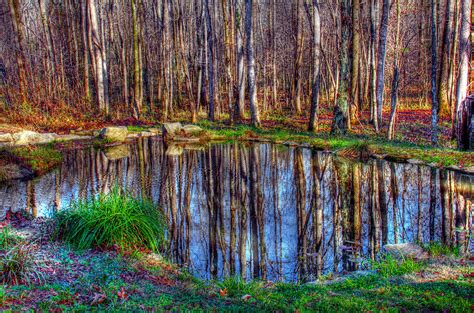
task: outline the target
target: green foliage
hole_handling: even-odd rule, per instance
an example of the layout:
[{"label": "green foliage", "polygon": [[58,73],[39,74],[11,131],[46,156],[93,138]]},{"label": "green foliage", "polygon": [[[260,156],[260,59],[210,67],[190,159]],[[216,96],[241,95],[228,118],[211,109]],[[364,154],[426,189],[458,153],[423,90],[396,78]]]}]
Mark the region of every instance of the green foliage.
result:
[{"label": "green foliage", "polygon": [[454,256],[459,257],[460,253],[459,247],[455,246],[453,247],[437,242],[431,242],[423,247],[432,257],[449,256]]},{"label": "green foliage", "polygon": [[136,198],[124,191],[115,186],[109,194],[101,194],[89,200],[82,200],[75,203],[68,209],[57,214],[55,218],[56,224],[55,238],[63,240],[69,243],[77,249],[86,249],[96,247],[109,247],[116,246],[127,251],[143,248],[157,251],[163,242],[166,228],[166,222],[161,210],[149,200],[144,198]]},{"label": "green foliage", "polygon": [[8,250],[17,244],[20,243],[21,239],[20,237],[12,233],[10,228],[8,227],[3,227],[1,231],[0,232],[0,250]]},{"label": "green foliage", "polygon": [[29,284],[33,281],[42,281],[42,273],[36,269],[36,265],[33,253],[33,246],[28,244],[21,244],[1,253],[0,270],[0,282],[4,284],[9,284],[13,285],[22,284]]},{"label": "green foliage", "polygon": [[400,260],[396,258],[389,254],[386,254],[381,256],[380,260],[372,262],[372,266],[381,276],[385,277],[400,276],[406,274],[422,271],[423,264],[414,260],[411,258],[404,258]]}]

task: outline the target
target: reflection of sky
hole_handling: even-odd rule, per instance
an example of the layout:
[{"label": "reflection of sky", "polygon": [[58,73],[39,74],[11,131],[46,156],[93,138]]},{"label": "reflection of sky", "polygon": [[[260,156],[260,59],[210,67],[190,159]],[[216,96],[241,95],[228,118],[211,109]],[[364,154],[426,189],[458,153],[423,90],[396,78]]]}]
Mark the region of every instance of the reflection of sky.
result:
[{"label": "reflection of sky", "polygon": [[[107,192],[116,181],[136,195],[142,192],[149,195],[157,203],[161,190],[165,191],[162,204],[166,211],[169,207],[169,199],[166,195],[169,191],[170,183],[174,184],[178,205],[178,225],[184,224],[184,193],[187,176],[189,150],[179,157],[174,157],[174,175],[163,178],[167,168],[163,167],[164,148],[158,140],[144,139],[140,150],[134,143],[129,157],[109,162],[103,153],[86,150],[68,152],[61,168],[30,182],[17,182],[0,185],[0,219],[4,218],[8,209],[13,212],[28,209],[28,199],[38,217],[50,217],[59,205],[60,210],[69,206],[74,199],[90,197],[99,192]],[[298,225],[296,217],[296,192],[294,172],[294,148],[258,144],[261,176],[260,180],[264,199],[264,234],[267,254],[266,265],[269,279],[294,279],[298,272],[297,256],[298,252]],[[436,241],[441,238],[442,213],[439,171],[413,165],[395,164],[392,168],[388,162],[376,161],[381,163],[379,175],[384,177],[383,184],[379,180],[379,187],[385,195],[387,208],[388,243],[395,243],[395,228],[398,234],[398,242],[416,240],[420,220],[423,241],[430,241],[430,220],[434,223],[434,234]],[[209,219],[204,174],[205,151],[195,151],[195,164],[192,177],[190,206],[191,226],[189,254],[191,271],[204,278],[210,278],[209,249]],[[324,272],[331,272],[334,268],[335,254],[340,261],[344,233],[341,214],[339,232],[334,226],[334,196],[339,193],[341,197],[349,197],[337,183],[335,179],[343,179],[336,173],[333,156],[318,152],[321,166],[327,165],[321,184],[321,194],[323,206],[323,230]],[[360,196],[362,215],[362,254],[369,255],[371,238],[370,191],[373,165],[372,160],[365,164],[360,164]],[[215,188],[223,185],[224,239],[226,245],[225,258],[229,260],[230,224],[230,165],[231,145],[216,146],[224,171],[219,181],[214,177]],[[302,152],[306,189],[306,213],[310,210],[313,185],[311,151],[303,148]],[[246,274],[251,275],[251,266],[252,252],[250,233],[250,219],[248,218],[246,253]],[[236,226],[235,269],[239,272],[238,250],[240,219],[236,212]],[[224,277],[222,248],[218,247],[218,275]],[[392,186],[395,182],[398,190],[394,210]],[[418,208],[419,198],[418,185],[421,181],[421,212]],[[351,164],[346,161],[337,161],[346,166],[350,174]],[[435,200],[430,219],[431,192]],[[185,249],[185,238],[181,238],[179,245],[181,250]],[[273,188],[276,188],[279,201],[275,205]],[[341,261],[337,265],[338,272],[343,269]],[[337,243],[336,254],[334,248],[334,235]],[[309,245],[314,240],[308,235]],[[396,179],[392,181],[392,169]],[[456,184],[459,175],[454,176]],[[246,153],[251,150],[247,146]]]}]

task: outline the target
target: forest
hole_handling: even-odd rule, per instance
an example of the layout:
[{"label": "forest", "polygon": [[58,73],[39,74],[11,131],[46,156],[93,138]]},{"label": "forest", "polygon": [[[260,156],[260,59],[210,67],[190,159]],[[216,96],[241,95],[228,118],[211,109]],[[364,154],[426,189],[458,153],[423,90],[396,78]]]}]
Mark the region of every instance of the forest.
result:
[{"label": "forest", "polygon": [[474,5],[470,0],[0,0],[0,311],[204,311],[297,312],[470,312],[474,307],[474,103]]},{"label": "forest", "polygon": [[[5,0],[0,3],[1,43],[2,112],[6,122],[35,123],[44,128],[64,127],[79,120],[142,120],[164,121],[180,119],[193,122],[204,118],[232,123],[248,122],[256,126],[272,121],[290,119],[305,130],[338,133],[369,131],[390,139],[397,138],[397,119],[409,123],[420,123],[428,141],[435,145],[456,138],[456,125],[462,124],[462,103],[473,84],[469,76],[471,53],[471,0],[393,0],[283,1],[195,0],[191,1],[155,0],[117,1],[49,1]],[[459,147],[466,145],[460,140]]]}]

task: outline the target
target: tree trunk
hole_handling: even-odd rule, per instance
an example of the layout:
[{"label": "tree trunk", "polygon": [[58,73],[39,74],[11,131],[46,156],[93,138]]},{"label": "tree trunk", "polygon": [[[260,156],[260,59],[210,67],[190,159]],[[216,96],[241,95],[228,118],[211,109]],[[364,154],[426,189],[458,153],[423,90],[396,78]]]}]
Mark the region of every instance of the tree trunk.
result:
[{"label": "tree trunk", "polygon": [[133,63],[134,67],[133,72],[134,79],[133,112],[133,117],[136,119],[140,119],[142,108],[142,83],[141,76],[142,72],[140,56],[141,55],[140,50],[139,37],[140,31],[138,21],[137,13],[138,9],[138,5],[137,0],[132,0],[131,6],[132,8],[133,30]]},{"label": "tree trunk", "polygon": [[331,133],[334,134],[345,134],[350,127],[349,104],[349,85],[348,81],[349,77],[349,68],[350,62],[349,58],[350,32],[351,28],[350,21],[350,0],[341,0],[341,21],[342,25],[341,36],[341,40],[339,56],[340,67],[338,95],[337,103],[334,110],[334,115]]},{"label": "tree trunk", "polygon": [[449,100],[449,69],[451,53],[451,42],[453,33],[454,13],[454,8],[456,0],[447,0],[446,2],[445,23],[443,37],[441,56],[440,67],[440,71],[438,85],[438,93],[439,115],[445,117],[450,116],[451,108],[450,110],[451,104]]},{"label": "tree trunk", "polygon": [[312,25],[313,29],[312,33],[313,37],[312,58],[312,66],[313,70],[312,75],[312,98],[311,105],[310,120],[308,130],[311,131],[316,131],[318,128],[319,94],[320,84],[320,66],[321,32],[321,23],[319,7],[319,0],[312,0]]},{"label": "tree trunk", "polygon": [[437,19],[436,0],[431,0],[431,11],[432,15],[431,30],[431,57],[432,61],[431,76],[431,88],[432,110],[432,128],[431,141],[433,145],[438,145],[438,109],[437,86],[437,29]]},{"label": "tree trunk", "polygon": [[461,104],[467,96],[469,65],[471,53],[470,29],[471,23],[471,8],[472,4],[471,0],[461,0],[461,27],[459,40],[460,44],[459,51],[459,75],[457,87],[456,104],[456,130],[458,142],[458,148],[465,148],[463,143],[462,136],[463,138],[462,130],[460,126],[460,122],[462,118]]},{"label": "tree trunk", "polygon": [[254,127],[260,127],[260,120],[258,104],[257,99],[257,90],[255,74],[254,44],[253,16],[253,0],[245,0],[246,8],[245,25],[247,41],[247,68],[249,95],[250,100],[251,120]]},{"label": "tree trunk", "polygon": [[378,126],[382,128],[383,120],[383,104],[384,88],[385,72],[386,50],[387,38],[389,22],[390,5],[389,0],[384,0],[383,3],[381,24],[379,38],[378,56],[377,69],[377,85],[376,90],[377,112],[376,117]]},{"label": "tree trunk", "polygon": [[87,0],[88,14],[88,21],[89,40],[92,44],[88,47],[91,49],[91,54],[94,60],[93,64],[94,66],[95,81],[97,105],[100,111],[101,112],[107,114],[109,109],[106,102],[105,87],[105,81],[106,77],[104,65],[105,64],[102,51],[103,47],[101,39],[100,25],[97,7],[97,0]]},{"label": "tree trunk", "polygon": [[8,0],[8,2],[13,28],[16,38],[17,43],[16,60],[18,73],[19,85],[19,93],[22,99],[23,104],[27,101],[27,92],[26,69],[26,61],[24,53],[24,34],[22,21],[20,0]]},{"label": "tree trunk", "polygon": [[209,0],[205,0],[205,5],[207,25],[207,42],[209,54],[208,62],[209,84],[209,100],[208,117],[211,121],[215,121],[215,86],[214,75],[215,77],[214,68],[214,53],[213,36],[214,38],[213,32],[211,16],[209,4]]}]

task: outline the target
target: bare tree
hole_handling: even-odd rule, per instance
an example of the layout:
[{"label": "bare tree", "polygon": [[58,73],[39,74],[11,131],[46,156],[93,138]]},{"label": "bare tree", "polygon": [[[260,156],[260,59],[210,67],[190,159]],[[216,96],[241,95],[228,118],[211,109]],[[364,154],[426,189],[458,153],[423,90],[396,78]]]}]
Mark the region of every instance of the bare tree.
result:
[{"label": "bare tree", "polygon": [[253,0],[245,0],[246,10],[245,25],[247,41],[247,65],[248,83],[250,103],[250,107],[252,124],[256,127],[260,127],[260,117],[257,99],[257,88],[255,76],[255,69],[254,46],[254,41],[253,18]]}]

